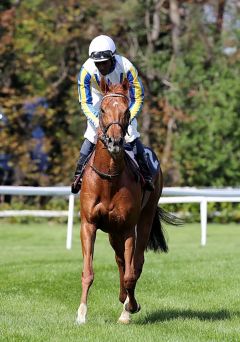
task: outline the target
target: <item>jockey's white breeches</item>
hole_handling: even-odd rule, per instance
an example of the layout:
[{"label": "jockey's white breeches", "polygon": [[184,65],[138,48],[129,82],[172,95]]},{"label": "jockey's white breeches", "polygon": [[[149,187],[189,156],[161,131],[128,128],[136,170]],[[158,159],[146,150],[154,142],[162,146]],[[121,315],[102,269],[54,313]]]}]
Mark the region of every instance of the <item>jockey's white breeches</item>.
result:
[{"label": "jockey's white breeches", "polygon": [[[125,135],[125,141],[128,143],[133,141],[137,138],[140,137],[140,134],[137,129],[137,120],[135,119],[133,119],[131,123],[128,127],[128,134]],[[87,128],[84,135],[84,138],[86,138],[91,142],[94,144],[96,144],[97,140],[97,128],[94,126],[89,122],[87,124]]]}]

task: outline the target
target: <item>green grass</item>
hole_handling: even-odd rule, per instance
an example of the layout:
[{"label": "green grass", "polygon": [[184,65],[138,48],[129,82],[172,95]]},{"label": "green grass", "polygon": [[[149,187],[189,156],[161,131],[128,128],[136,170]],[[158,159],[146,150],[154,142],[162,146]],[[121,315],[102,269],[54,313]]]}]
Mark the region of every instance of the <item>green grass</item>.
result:
[{"label": "green grass", "polygon": [[136,291],[137,298],[142,307],[140,313],[133,315],[131,325],[125,326],[116,323],[122,309],[121,305],[118,301],[118,275],[113,253],[108,242],[107,235],[99,232],[97,238],[94,263],[95,280],[90,292],[88,323],[84,326],[76,326],[75,319],[80,297],[80,281],[82,261],[79,239],[79,228],[75,225],[73,248],[70,252],[65,249],[66,225],[48,224],[31,224],[25,225],[9,224],[1,222],[0,230],[0,341],[145,341],[240,341],[240,263],[240,227],[236,224],[208,226],[207,247],[200,247],[200,224],[186,225],[181,228],[167,227],[170,251],[167,255],[147,253],[144,269]]}]

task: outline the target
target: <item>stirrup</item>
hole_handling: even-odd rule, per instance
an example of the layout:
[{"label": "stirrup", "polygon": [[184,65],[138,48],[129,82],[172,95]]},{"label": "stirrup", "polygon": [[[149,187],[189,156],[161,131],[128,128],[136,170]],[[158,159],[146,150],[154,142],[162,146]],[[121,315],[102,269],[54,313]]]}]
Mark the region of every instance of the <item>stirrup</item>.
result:
[{"label": "stirrup", "polygon": [[81,173],[80,175],[76,175],[74,178],[74,180],[72,184],[71,185],[71,191],[73,194],[77,194],[80,191],[81,187],[82,178],[81,180]]}]

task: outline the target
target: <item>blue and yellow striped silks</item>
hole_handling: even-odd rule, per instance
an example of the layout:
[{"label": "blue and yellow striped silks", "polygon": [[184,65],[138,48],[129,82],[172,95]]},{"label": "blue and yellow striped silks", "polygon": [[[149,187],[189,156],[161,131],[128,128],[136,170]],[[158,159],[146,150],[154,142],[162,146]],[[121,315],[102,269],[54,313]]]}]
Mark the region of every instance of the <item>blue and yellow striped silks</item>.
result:
[{"label": "blue and yellow striped silks", "polygon": [[144,89],[141,81],[139,77],[138,76],[136,69],[132,66],[129,71],[127,73],[127,79],[128,79],[130,83],[130,87],[129,91],[130,95],[130,106],[129,106],[131,117],[130,115],[131,120],[138,116],[140,112],[143,105],[144,95]]},{"label": "blue and yellow striped silks", "polygon": [[93,103],[91,87],[91,78],[92,78],[91,74],[87,72],[84,68],[81,68],[78,79],[78,85],[79,101],[84,114],[91,123],[96,127],[97,127],[98,123],[98,111],[94,108]]}]

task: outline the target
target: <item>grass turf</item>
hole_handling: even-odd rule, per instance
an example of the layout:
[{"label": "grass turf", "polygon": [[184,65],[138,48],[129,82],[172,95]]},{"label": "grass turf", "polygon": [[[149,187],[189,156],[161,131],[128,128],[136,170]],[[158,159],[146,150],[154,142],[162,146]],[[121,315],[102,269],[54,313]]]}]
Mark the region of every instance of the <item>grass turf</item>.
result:
[{"label": "grass turf", "polygon": [[88,323],[84,326],[76,326],[75,319],[80,297],[80,280],[82,261],[78,226],[74,227],[73,247],[71,251],[65,250],[66,225],[50,224],[45,223],[24,225],[1,223],[0,228],[0,341],[145,341],[240,341],[240,289],[240,269],[239,265],[240,255],[240,228],[237,224],[221,225],[208,225],[207,247],[200,247],[200,224],[186,225],[181,228],[167,227],[170,252],[166,255],[147,252],[143,273],[137,285],[136,296],[142,307],[140,313],[133,315],[131,325],[125,326],[116,323],[123,307],[118,301],[118,274],[113,252],[104,233],[98,231],[94,262],[95,280],[90,292],[88,310]]}]

